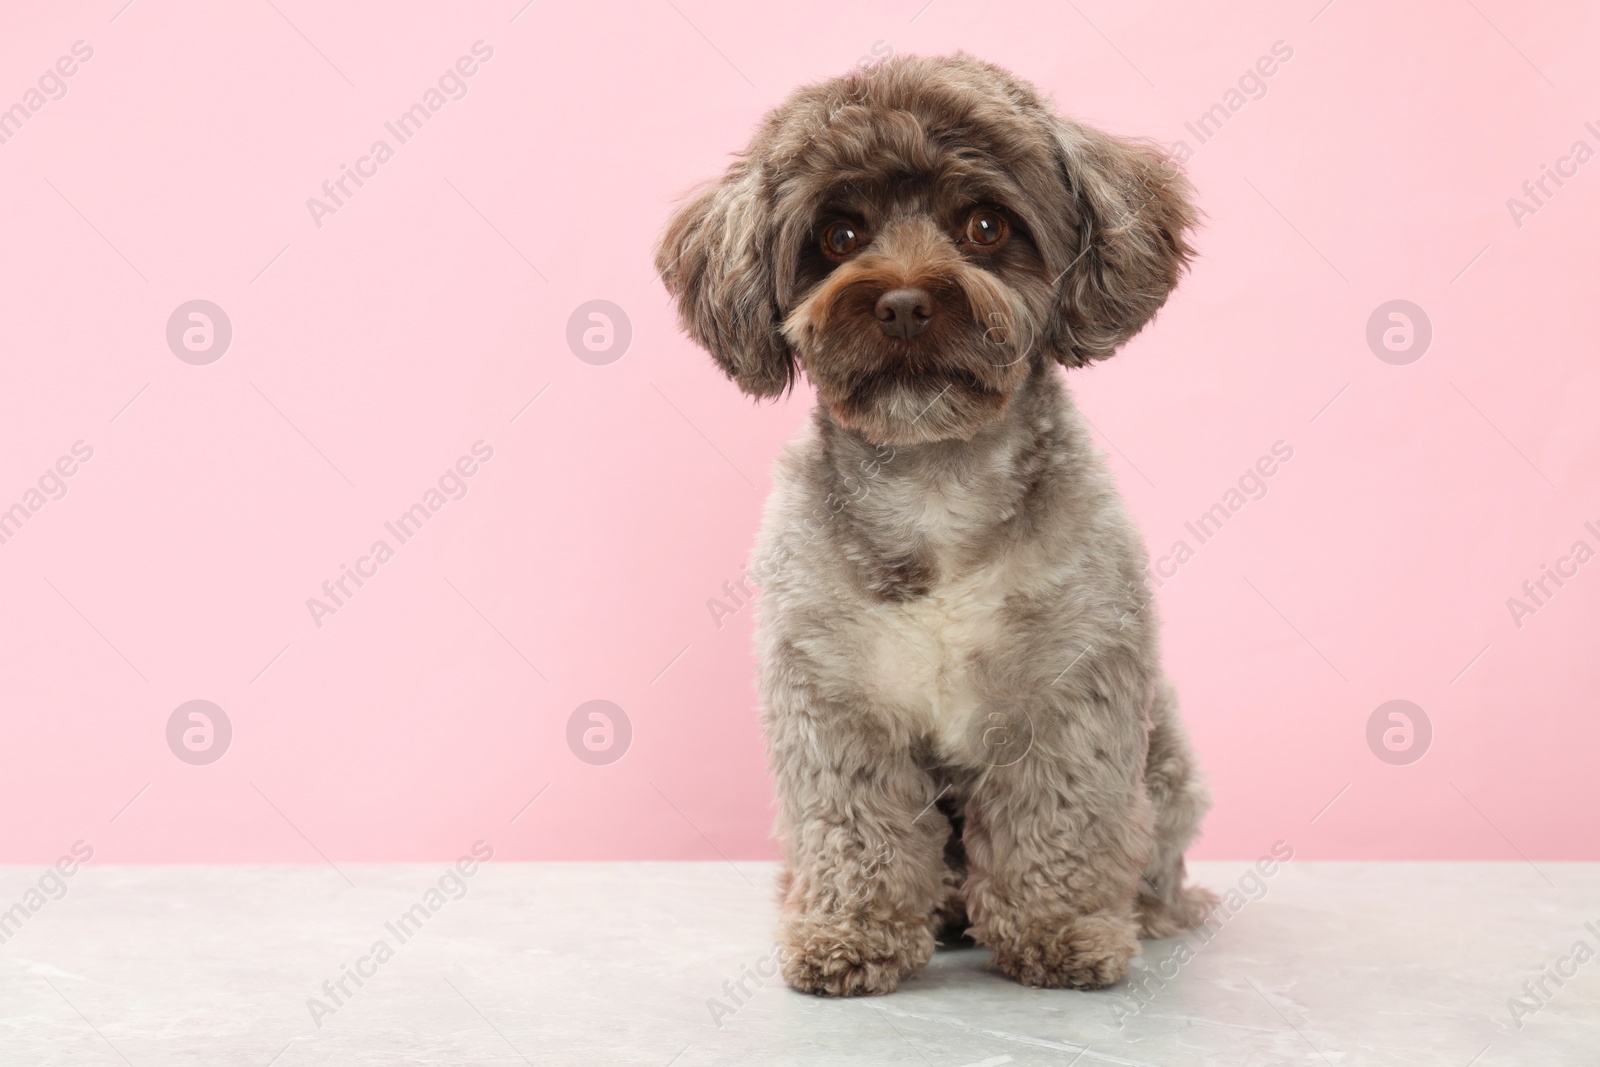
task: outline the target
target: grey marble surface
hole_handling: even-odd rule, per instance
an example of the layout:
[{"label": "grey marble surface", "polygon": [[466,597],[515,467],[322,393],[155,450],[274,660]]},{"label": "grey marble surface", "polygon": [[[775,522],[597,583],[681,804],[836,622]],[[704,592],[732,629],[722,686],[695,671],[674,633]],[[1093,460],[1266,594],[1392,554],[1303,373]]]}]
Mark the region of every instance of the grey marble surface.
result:
[{"label": "grey marble surface", "polygon": [[[1243,888],[1215,935],[1147,942],[1132,986],[1094,993],[1025,990],[987,969],[984,949],[942,949],[926,972],[889,997],[835,1002],[795,994],[759,972],[771,969],[773,906],[771,864],[485,864],[458,886],[449,879],[427,910],[447,864],[322,867],[84,867],[7,935],[0,949],[0,1065],[363,1065],[367,1064],[924,1065],[935,1067],[1314,1064],[1467,1067],[1600,1065],[1600,960],[1571,957],[1578,941],[1600,951],[1600,864],[1344,864],[1291,861],[1258,884],[1240,863],[1195,864],[1197,879],[1219,890]],[[43,868],[0,867],[0,910],[39,886]],[[366,956],[361,986],[345,977],[348,996],[324,992]],[[404,941],[387,924],[422,903]],[[1558,966],[1573,977],[1543,980],[1547,996],[1523,988]],[[393,956],[369,955],[381,939]],[[1526,1005],[1514,1020],[1508,998]]]}]

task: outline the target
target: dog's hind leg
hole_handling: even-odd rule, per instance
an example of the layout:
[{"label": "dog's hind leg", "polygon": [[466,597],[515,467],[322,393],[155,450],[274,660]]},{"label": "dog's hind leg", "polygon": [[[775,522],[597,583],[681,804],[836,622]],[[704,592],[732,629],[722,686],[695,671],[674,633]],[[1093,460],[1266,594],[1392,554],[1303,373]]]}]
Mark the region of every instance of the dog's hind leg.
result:
[{"label": "dog's hind leg", "polygon": [[1186,871],[1184,854],[1210,802],[1178,712],[1176,693],[1165,678],[1157,686],[1150,713],[1151,723],[1145,774],[1146,790],[1155,815],[1149,858],[1140,880],[1136,909],[1142,938],[1161,938],[1199,925],[1217,904],[1217,896],[1205,888],[1184,885]]}]

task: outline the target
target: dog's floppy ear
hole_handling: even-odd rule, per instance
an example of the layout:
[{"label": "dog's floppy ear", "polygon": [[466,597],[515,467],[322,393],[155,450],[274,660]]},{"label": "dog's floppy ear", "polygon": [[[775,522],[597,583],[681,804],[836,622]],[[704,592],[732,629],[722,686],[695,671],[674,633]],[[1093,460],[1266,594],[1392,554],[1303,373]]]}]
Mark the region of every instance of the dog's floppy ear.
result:
[{"label": "dog's floppy ear", "polygon": [[755,170],[744,160],[736,161],[719,182],[695,196],[674,214],[656,251],[656,266],[667,288],[677,301],[680,323],[690,337],[707,349],[743,392],[758,398],[777,397],[793,384],[796,373],[795,357],[782,334],[773,262],[775,239],[772,211]]},{"label": "dog's floppy ear", "polygon": [[1066,120],[1052,119],[1056,131],[1057,165],[1073,206],[1066,223],[1072,230],[1056,286],[1059,301],[1049,334],[1055,356],[1070,367],[1110,356],[1149,322],[1166,300],[1193,253],[1186,234],[1197,222],[1190,184],[1174,164],[1153,144],[1115,137]]}]

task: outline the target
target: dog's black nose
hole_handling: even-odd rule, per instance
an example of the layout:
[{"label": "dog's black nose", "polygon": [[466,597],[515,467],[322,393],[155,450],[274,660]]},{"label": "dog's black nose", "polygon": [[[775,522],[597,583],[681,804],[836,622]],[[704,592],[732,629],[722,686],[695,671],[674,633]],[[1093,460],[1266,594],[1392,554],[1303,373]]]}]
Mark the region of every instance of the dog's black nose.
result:
[{"label": "dog's black nose", "polygon": [[897,288],[884,293],[876,302],[876,316],[884,332],[891,337],[907,340],[921,333],[927,326],[934,312],[934,303],[930,294],[925,290],[918,288]]}]

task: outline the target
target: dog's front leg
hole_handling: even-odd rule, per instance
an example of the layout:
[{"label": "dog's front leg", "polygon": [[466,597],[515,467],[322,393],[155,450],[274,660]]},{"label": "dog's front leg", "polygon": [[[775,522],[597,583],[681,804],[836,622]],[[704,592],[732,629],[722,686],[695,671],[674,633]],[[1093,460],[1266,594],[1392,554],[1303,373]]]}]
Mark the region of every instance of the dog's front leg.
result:
[{"label": "dog's front leg", "polygon": [[995,949],[995,962],[1005,974],[1026,985],[1055,988],[1100,988],[1122,980],[1138,948],[1134,910],[1140,872],[1148,851],[1153,817],[1143,781],[1144,724],[1137,712],[1119,716],[1102,700],[1036,703],[1025,722],[1030,747],[1012,762],[986,768],[975,782],[967,803],[964,835],[969,873],[964,893],[974,939]]},{"label": "dog's front leg", "polygon": [[934,783],[915,761],[909,747],[862,710],[808,703],[769,713],[770,752],[780,796],[780,824],[786,856],[779,938],[784,979],[796,990],[834,996],[887,994],[927,963],[934,949],[936,914],[953,888],[943,857],[951,824],[937,807]]}]

